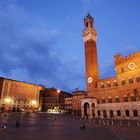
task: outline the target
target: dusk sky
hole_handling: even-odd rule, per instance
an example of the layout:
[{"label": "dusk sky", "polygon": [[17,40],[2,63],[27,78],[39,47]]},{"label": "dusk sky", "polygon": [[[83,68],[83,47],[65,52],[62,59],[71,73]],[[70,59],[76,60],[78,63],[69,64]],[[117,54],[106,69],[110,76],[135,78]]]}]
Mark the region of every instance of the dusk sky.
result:
[{"label": "dusk sky", "polygon": [[140,50],[140,0],[0,0],[0,61],[0,76],[21,81],[24,81],[36,84],[41,84],[47,87],[53,87],[70,92],[76,88],[86,89],[85,80],[85,68],[84,47],[84,43],[82,39],[82,30],[84,29],[83,20],[84,16],[86,16],[88,12],[94,17],[95,23],[95,28],[98,34],[97,40],[98,62],[99,64],[100,78],[106,78],[115,75],[114,66],[114,55],[119,52],[124,56]]}]

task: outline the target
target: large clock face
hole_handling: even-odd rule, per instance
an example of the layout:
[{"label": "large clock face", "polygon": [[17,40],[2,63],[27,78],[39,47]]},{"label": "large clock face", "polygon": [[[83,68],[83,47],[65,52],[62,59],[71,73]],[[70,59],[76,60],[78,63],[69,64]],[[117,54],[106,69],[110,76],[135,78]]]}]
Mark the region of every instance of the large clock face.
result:
[{"label": "large clock face", "polygon": [[134,62],[130,62],[128,65],[128,68],[131,70],[135,68],[136,64]]},{"label": "large clock face", "polygon": [[92,77],[88,77],[87,81],[88,83],[92,83],[93,80]]}]

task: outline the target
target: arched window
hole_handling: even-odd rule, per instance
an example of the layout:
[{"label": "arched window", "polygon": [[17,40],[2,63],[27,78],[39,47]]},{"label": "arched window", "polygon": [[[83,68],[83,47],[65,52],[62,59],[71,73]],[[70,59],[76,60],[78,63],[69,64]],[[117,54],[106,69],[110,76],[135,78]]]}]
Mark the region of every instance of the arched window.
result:
[{"label": "arched window", "polygon": [[114,81],[113,86],[118,86],[118,82],[116,81]]},{"label": "arched window", "polygon": [[132,103],[134,101],[136,101],[136,97],[133,95],[132,94],[131,99]]},{"label": "arched window", "polygon": [[103,97],[102,102],[102,103],[106,103],[105,99]]},{"label": "arched window", "polygon": [[100,111],[99,109],[97,113],[98,115],[99,117],[100,115]]},{"label": "arched window", "polygon": [[133,114],[135,118],[136,117],[138,116],[138,111],[137,110],[133,110]]},{"label": "arched window", "polygon": [[122,85],[125,85],[126,84],[125,80],[122,80]]},{"label": "arched window", "polygon": [[95,108],[95,104],[93,103],[92,102],[92,107]]},{"label": "arched window", "polygon": [[133,84],[133,79],[129,79],[129,84]]},{"label": "arched window", "polygon": [[124,96],[123,99],[124,102],[128,102],[128,96]]},{"label": "arched window", "polygon": [[103,117],[106,118],[107,118],[107,114],[106,110],[103,110]]},{"label": "arched window", "polygon": [[138,77],[136,77],[136,81],[139,82],[140,82],[140,76]]},{"label": "arched window", "polygon": [[115,102],[120,102],[120,100],[118,96],[116,97],[115,98]]},{"label": "arched window", "polygon": [[92,29],[92,22],[90,22],[90,26]]},{"label": "arched window", "polygon": [[128,118],[130,116],[129,111],[130,110],[125,110],[125,113]]},{"label": "arched window", "polygon": [[88,22],[86,22],[86,26],[88,29]]},{"label": "arched window", "polygon": [[104,83],[101,83],[100,87],[103,88],[105,88]]},{"label": "arched window", "polygon": [[108,103],[112,103],[112,98],[110,96],[108,99]]},{"label": "arched window", "polygon": [[121,111],[119,110],[117,110],[117,116],[121,116]]},{"label": "arched window", "polygon": [[110,110],[110,118],[113,118],[114,117],[113,110]]},{"label": "arched window", "polygon": [[107,84],[108,89],[110,86],[111,88],[111,85],[109,81]]}]

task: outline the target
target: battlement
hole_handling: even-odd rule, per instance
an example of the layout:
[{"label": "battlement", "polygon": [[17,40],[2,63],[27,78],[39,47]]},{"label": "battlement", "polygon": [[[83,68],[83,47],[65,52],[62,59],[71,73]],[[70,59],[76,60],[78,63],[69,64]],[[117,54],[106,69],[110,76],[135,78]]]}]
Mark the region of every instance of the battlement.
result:
[{"label": "battlement", "polygon": [[132,54],[130,54],[126,56],[122,57],[120,53],[119,53],[115,55],[114,56],[115,60],[115,64],[119,64],[118,63],[127,61],[135,59],[140,57],[140,51],[138,51]]}]

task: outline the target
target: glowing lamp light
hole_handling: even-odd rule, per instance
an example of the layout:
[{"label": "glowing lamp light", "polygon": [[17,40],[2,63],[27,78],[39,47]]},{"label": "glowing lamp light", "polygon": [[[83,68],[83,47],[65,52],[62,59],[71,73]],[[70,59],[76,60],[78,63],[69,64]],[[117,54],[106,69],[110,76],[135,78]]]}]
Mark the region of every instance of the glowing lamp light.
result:
[{"label": "glowing lamp light", "polygon": [[57,93],[60,93],[62,91],[58,90],[57,89]]},{"label": "glowing lamp light", "polygon": [[36,100],[32,100],[32,105],[36,105],[37,103],[37,101]]},{"label": "glowing lamp light", "polygon": [[6,104],[10,104],[11,100],[11,98],[7,97],[6,99],[5,97],[5,102]]}]

